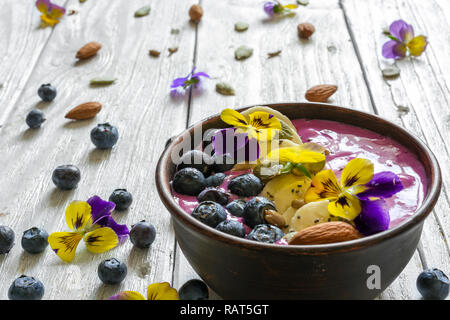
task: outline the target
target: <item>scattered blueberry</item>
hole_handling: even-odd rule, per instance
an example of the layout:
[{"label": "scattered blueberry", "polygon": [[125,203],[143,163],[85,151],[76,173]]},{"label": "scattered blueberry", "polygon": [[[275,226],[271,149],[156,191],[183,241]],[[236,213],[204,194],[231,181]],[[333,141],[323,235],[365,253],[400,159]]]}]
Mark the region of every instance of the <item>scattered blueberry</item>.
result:
[{"label": "scattered blueberry", "polygon": [[191,213],[192,217],[193,217],[211,227],[215,228],[220,222],[224,221],[227,217],[227,213],[223,207],[219,204],[215,202],[209,201],[204,201],[197,205]]},{"label": "scattered blueberry", "polygon": [[234,220],[227,220],[220,223],[216,226],[216,229],[225,233],[235,236],[243,238],[245,235],[245,230],[244,226],[241,222]]},{"label": "scattered blueberry", "polygon": [[207,201],[212,201],[222,205],[226,205],[229,201],[229,199],[230,195],[227,193],[215,188],[206,188],[197,196],[197,200],[200,202]]},{"label": "scattered blueberry", "polygon": [[0,255],[8,253],[10,251],[14,244],[15,234],[13,230],[7,226],[1,226],[0,224]]},{"label": "scattered blueberry", "polygon": [[120,211],[128,209],[131,204],[133,200],[131,193],[130,193],[125,189],[117,189],[113,191],[114,192],[110,195],[109,200],[110,202],[114,202],[116,206],[115,209]]},{"label": "scattered blueberry", "polygon": [[234,200],[228,204],[227,204],[225,208],[229,211],[228,212],[237,217],[242,217],[244,212],[245,204],[246,206],[246,201],[239,199],[235,200]]},{"label": "scattered blueberry", "polygon": [[106,284],[111,285],[119,284],[123,281],[127,274],[127,268],[126,264],[121,262],[114,258],[113,258],[102,261],[98,267],[98,275],[101,281]]},{"label": "scattered blueberry", "polygon": [[197,279],[192,279],[183,284],[183,285],[178,291],[179,296],[180,300],[208,300],[209,296],[208,288],[206,284],[202,281]]},{"label": "scattered blueberry", "polygon": [[70,190],[76,188],[78,184],[81,179],[81,175],[80,171],[76,166],[72,165],[61,165],[56,168],[53,172],[52,176],[52,180],[57,187],[63,190]]},{"label": "scattered blueberry", "polygon": [[108,123],[100,124],[93,128],[90,134],[91,140],[96,147],[100,149],[109,149],[113,147],[118,141],[119,135],[117,128],[113,126]]},{"label": "scattered blueberry", "polygon": [[33,228],[26,230],[23,234],[21,242],[22,247],[25,251],[29,253],[34,254],[40,253],[44,251],[48,245],[48,239],[49,235],[45,230],[41,228],[33,227]]},{"label": "scattered blueberry", "polygon": [[145,248],[149,248],[154,241],[156,237],[156,231],[154,226],[150,223],[143,220],[132,226],[130,233],[130,240],[136,247],[144,249]]},{"label": "scattered blueberry", "polygon": [[260,197],[255,197],[248,201],[245,206],[243,216],[245,224],[252,228],[257,225],[268,223],[265,220],[265,214],[264,214],[266,210],[276,210],[275,204],[266,198],[258,196]]},{"label": "scattered blueberry", "polygon": [[18,278],[14,280],[8,291],[8,298],[11,300],[41,300],[44,294],[44,287],[41,281],[33,277],[29,277],[25,275],[23,275]]},{"label": "scattered blueberry", "polygon": [[46,119],[44,113],[40,110],[36,109],[32,109],[28,114],[26,118],[26,123],[30,128],[35,129],[40,127],[42,123],[46,121]]},{"label": "scattered blueberry", "polygon": [[55,87],[50,84],[43,84],[39,87],[38,92],[38,94],[41,99],[46,102],[48,102],[53,101],[57,94],[57,91]]},{"label": "scattered blueberry", "polygon": [[421,294],[425,299],[440,300],[445,300],[449,293],[449,278],[439,269],[434,268],[423,271],[418,277],[416,284],[418,289]]},{"label": "scattered blueberry", "polygon": [[213,164],[210,156],[203,152],[199,150],[192,150],[187,152],[181,156],[180,162],[177,166],[177,170],[180,170],[184,168],[195,168],[201,172],[205,175],[209,172],[209,165]]},{"label": "scattered blueberry", "polygon": [[195,196],[205,189],[206,183],[204,175],[198,170],[194,168],[185,168],[178,171],[175,175],[173,179],[173,187],[176,192],[182,194]]},{"label": "scattered blueberry", "polygon": [[213,161],[212,170],[217,173],[220,172],[225,172],[230,170],[234,167],[235,163],[234,159],[228,154],[223,154],[225,155],[214,155],[212,158]]},{"label": "scattered blueberry", "polygon": [[247,239],[260,242],[269,243],[273,243],[281,239],[284,235],[284,234],[282,230],[275,226],[267,224],[262,224],[255,226],[253,230],[248,234]]},{"label": "scattered blueberry", "polygon": [[264,186],[260,179],[251,173],[247,173],[236,177],[231,180],[228,186],[229,190],[234,194],[244,197],[256,196],[262,191]]},{"label": "scattered blueberry", "polygon": [[223,182],[225,180],[226,176],[224,173],[216,173],[206,178],[206,186],[209,187],[216,187],[220,186]]}]

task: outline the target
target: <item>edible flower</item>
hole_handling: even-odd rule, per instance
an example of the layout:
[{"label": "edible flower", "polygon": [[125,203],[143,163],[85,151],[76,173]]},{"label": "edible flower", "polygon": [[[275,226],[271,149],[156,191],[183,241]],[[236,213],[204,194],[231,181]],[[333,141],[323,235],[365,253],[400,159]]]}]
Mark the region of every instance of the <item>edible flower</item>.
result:
[{"label": "edible flower", "polygon": [[236,133],[237,128],[228,128],[219,130],[213,135],[212,140],[212,147],[215,155],[221,156],[227,154],[233,159],[234,163],[249,162],[255,161],[259,158],[260,154],[260,148],[258,143],[256,139],[249,139],[248,133]]},{"label": "edible flower", "polygon": [[177,89],[181,88],[185,90],[192,86],[195,88],[199,86],[201,79],[200,77],[204,77],[209,78],[211,77],[207,74],[203,72],[195,72],[196,67],[194,67],[190,73],[185,77],[178,78],[174,79],[171,85],[172,91],[172,92],[176,93]]},{"label": "edible flower", "polygon": [[383,45],[382,51],[382,55],[386,58],[401,59],[408,55],[411,56],[420,56],[425,50],[428,43],[426,36],[421,35],[414,37],[414,32],[413,27],[402,20],[396,20],[390,25],[389,32],[388,36],[391,40],[387,42]]},{"label": "edible flower", "polygon": [[118,225],[110,215],[115,206],[114,202],[105,201],[96,195],[86,201],[72,201],[66,209],[65,215],[66,223],[73,232],[55,232],[51,234],[48,239],[50,246],[57,255],[65,262],[71,262],[74,258],[78,244],[83,239],[88,250],[94,253],[101,253],[112,249],[127,238],[129,231],[126,225]]},{"label": "edible flower", "polygon": [[43,27],[48,26],[53,26],[59,23],[59,19],[64,15],[66,10],[62,7],[57,5],[50,2],[50,0],[37,0],[35,4],[37,8],[42,14],[40,18],[41,18],[42,25]]},{"label": "edible flower", "polygon": [[355,225],[363,234],[371,234],[382,231],[387,229],[389,225],[389,214],[383,199],[389,197],[403,189],[400,178],[392,172],[381,172],[374,175],[374,167],[371,161],[359,158],[355,158],[347,164],[342,173],[339,183],[335,175],[332,170],[322,170],[315,175],[312,181],[312,185],[306,193],[305,198],[306,202],[325,200],[329,200],[328,210],[331,215],[351,221],[355,219]]},{"label": "edible flower", "polygon": [[280,2],[276,1],[269,1],[264,3],[264,10],[272,19],[274,16],[291,15],[295,15],[295,12],[291,11],[292,9],[296,9],[298,6],[295,4],[282,5]]},{"label": "edible flower", "polygon": [[[178,293],[176,289],[172,288],[168,282],[158,283],[150,284],[147,289],[147,300],[179,300]],[[134,291],[123,291],[109,298],[109,300],[146,300],[144,296],[138,292]]]}]

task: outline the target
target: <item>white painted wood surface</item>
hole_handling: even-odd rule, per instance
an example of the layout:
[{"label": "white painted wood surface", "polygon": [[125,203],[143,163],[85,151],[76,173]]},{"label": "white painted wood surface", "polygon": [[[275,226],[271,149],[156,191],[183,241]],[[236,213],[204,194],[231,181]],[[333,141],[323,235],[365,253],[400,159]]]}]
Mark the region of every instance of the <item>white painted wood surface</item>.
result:
[{"label": "white painted wood surface", "polygon": [[[185,126],[228,107],[276,102],[304,101],[304,93],[311,86],[323,83],[337,84],[339,88],[330,103],[376,113],[411,130],[430,146],[438,158],[443,169],[444,187],[443,193],[432,215],[426,221],[420,247],[398,279],[381,295],[379,299],[416,299],[420,297],[415,287],[415,279],[424,267],[437,267],[450,274],[449,243],[450,221],[448,188],[450,181],[448,141],[450,137],[449,86],[449,31],[450,3],[446,1],[401,1],[311,0],[307,7],[300,6],[295,17],[268,22],[260,0],[201,1],[205,16],[197,27],[189,23],[188,8],[197,1],[153,1],[150,16],[135,19],[134,11],[149,3],[144,0],[127,1],[89,0],[81,5],[78,0],[58,1],[78,13],[64,18],[55,28],[39,29],[39,13],[28,0],[7,0],[7,10],[0,13],[0,28],[10,31],[0,33],[0,83],[5,83],[0,90],[0,224],[12,226],[16,233],[16,245],[8,255],[0,256],[0,299],[6,299],[9,284],[22,273],[39,277],[46,286],[45,299],[104,299],[121,290],[134,290],[145,293],[147,284],[168,280],[177,289],[187,280],[197,277],[176,245],[168,213],[157,196],[154,178],[155,165],[167,139],[183,130]],[[89,254],[81,245],[73,264],[64,264],[48,249],[45,254],[34,256],[24,253],[20,246],[21,232],[33,226],[43,226],[50,232],[67,230],[63,216],[66,205],[74,199],[85,199],[94,194],[107,198],[114,188],[124,188],[132,192],[135,200],[128,212],[113,214],[118,221],[130,225],[142,219],[150,220],[158,230],[157,239],[149,250],[137,250],[128,242],[102,255]],[[430,44],[422,58],[397,63],[402,72],[396,80],[384,80],[380,70],[388,62],[381,57],[381,48],[386,38],[380,31],[398,17],[414,25],[416,32],[429,36]],[[204,85],[202,92],[183,99],[170,99],[169,90],[171,79],[188,74],[193,65],[212,76]],[[120,286],[103,286],[95,273],[98,265],[105,257],[115,257],[128,264],[128,276]],[[51,174],[56,165],[73,163],[81,169],[82,179],[77,189],[71,192],[58,191],[51,182]],[[95,125],[107,121],[119,128],[120,140],[111,152],[96,150],[89,140],[89,132]],[[100,101],[104,107],[95,119],[81,122],[68,122],[63,115],[74,106],[85,101]],[[75,53],[87,41],[99,41],[104,46],[95,58],[76,64]],[[36,107],[44,111],[48,119],[39,130],[28,130],[24,121],[28,111]],[[40,84],[50,82],[58,88],[58,97],[51,103],[41,103],[36,93]],[[296,27],[301,21],[315,24],[316,32],[309,41],[298,40]],[[109,74],[119,79],[113,86],[90,88],[89,79]],[[234,49],[244,44],[254,48],[253,56],[243,62],[234,60]],[[223,96],[214,91],[217,81],[228,81],[236,90],[236,96]],[[234,23],[239,21],[249,22],[250,28],[242,33],[234,32]],[[407,114],[397,112],[396,105],[406,105],[411,110]],[[148,57],[149,49],[162,51],[160,58]],[[282,50],[280,56],[267,59],[267,53]],[[179,47],[178,51],[168,58],[168,47]],[[171,34],[172,28],[180,29],[179,35]]]}]

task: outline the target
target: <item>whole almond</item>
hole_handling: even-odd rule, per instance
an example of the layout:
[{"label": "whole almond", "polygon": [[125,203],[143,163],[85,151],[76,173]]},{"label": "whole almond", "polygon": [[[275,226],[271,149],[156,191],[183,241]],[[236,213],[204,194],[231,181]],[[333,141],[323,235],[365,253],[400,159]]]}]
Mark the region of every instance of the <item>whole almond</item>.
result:
[{"label": "whole almond", "polygon": [[308,39],[315,31],[315,27],[310,23],[302,23],[297,26],[298,31],[298,36],[303,39]]},{"label": "whole almond", "polygon": [[76,120],[82,120],[89,119],[95,117],[97,113],[101,110],[102,106],[100,103],[96,102],[88,102],[81,104],[70,110],[65,116],[65,118]]},{"label": "whole almond", "polygon": [[203,10],[201,6],[197,5],[192,5],[189,11],[189,15],[192,22],[197,23],[199,23],[203,15]]},{"label": "whole almond", "polygon": [[89,42],[77,51],[76,58],[79,59],[86,59],[91,57],[95,55],[100,50],[102,46],[100,43],[96,42]]},{"label": "whole almond", "polygon": [[311,88],[306,91],[305,97],[308,101],[315,102],[326,102],[330,96],[331,96],[337,91],[338,87],[335,85],[324,84],[322,85],[318,85]]},{"label": "whole almond", "polygon": [[325,244],[334,243],[352,240],[357,239],[363,237],[351,224],[344,222],[327,222],[311,226],[300,231],[295,234],[289,241],[289,245],[306,245]]}]

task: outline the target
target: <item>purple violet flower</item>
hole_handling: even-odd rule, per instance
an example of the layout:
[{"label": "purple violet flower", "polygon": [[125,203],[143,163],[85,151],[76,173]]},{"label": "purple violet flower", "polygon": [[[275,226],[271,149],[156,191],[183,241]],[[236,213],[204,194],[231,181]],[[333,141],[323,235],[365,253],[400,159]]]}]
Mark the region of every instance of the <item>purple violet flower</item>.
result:
[{"label": "purple violet flower", "polygon": [[236,128],[228,128],[217,131],[212,138],[212,146],[215,154],[219,155],[228,154],[234,159],[235,163],[238,163],[247,161],[251,162],[255,161],[259,158],[260,152],[260,148],[258,143],[256,139],[249,139],[249,138],[247,133],[236,133]]},{"label": "purple violet flower", "polygon": [[414,32],[413,27],[402,20],[396,20],[390,25],[388,38],[389,36],[390,40],[383,45],[382,51],[382,55],[386,58],[399,59],[406,57],[408,52],[410,56],[420,56],[425,50],[428,43],[425,36],[421,35],[414,37]]},{"label": "purple violet flower", "polygon": [[196,72],[195,74],[195,66],[192,71],[185,77],[178,78],[174,79],[171,85],[172,91],[176,92],[178,88],[181,88],[185,90],[191,86],[192,85],[193,85],[195,89],[200,83],[201,79],[200,77],[204,77],[209,78],[211,77],[207,74],[203,72]]}]

